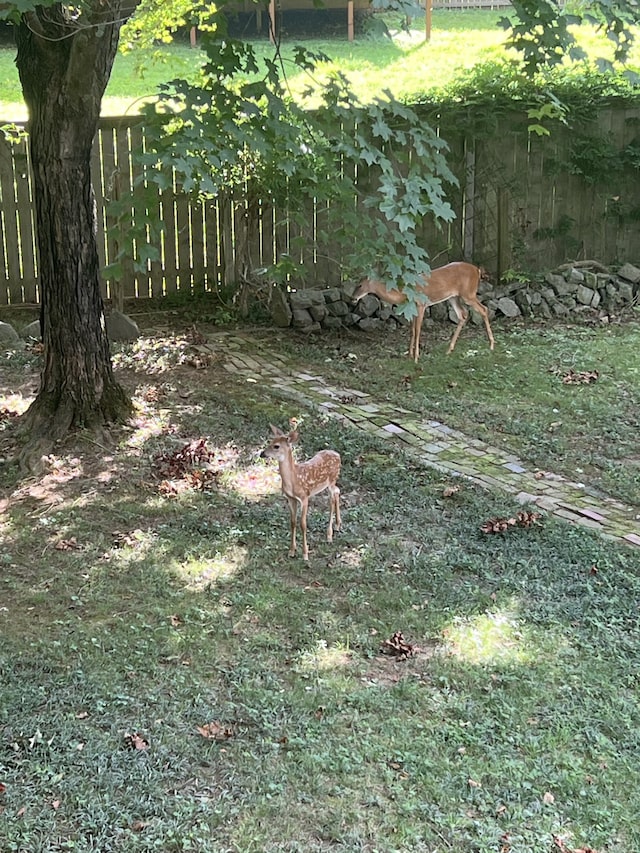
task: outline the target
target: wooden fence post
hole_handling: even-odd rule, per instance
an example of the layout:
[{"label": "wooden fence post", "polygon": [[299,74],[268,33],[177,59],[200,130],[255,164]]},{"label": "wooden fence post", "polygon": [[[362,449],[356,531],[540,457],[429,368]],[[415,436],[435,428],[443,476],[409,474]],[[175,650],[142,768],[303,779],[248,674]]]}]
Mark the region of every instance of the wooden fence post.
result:
[{"label": "wooden fence post", "polygon": [[465,139],[465,174],[464,197],[463,252],[464,258],[469,261],[473,261],[474,254],[475,214],[475,192],[476,158],[475,140],[467,135]]},{"label": "wooden fence post", "polygon": [[509,221],[510,199],[509,190],[505,187],[499,187],[497,191],[497,280],[500,281],[502,275],[511,265],[511,246],[509,236]]}]

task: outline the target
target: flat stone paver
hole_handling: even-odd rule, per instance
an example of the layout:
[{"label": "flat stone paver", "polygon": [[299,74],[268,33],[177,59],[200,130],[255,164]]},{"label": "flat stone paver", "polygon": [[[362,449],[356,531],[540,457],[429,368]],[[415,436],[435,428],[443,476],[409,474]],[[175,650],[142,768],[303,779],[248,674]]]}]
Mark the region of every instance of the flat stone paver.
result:
[{"label": "flat stone paver", "polygon": [[336,388],[316,373],[306,373],[280,354],[270,352],[268,346],[240,333],[223,332],[209,336],[222,353],[224,369],[229,373],[271,388],[276,395],[295,400],[302,405],[320,410],[326,415],[395,444],[426,466],[452,476],[459,476],[487,489],[500,489],[509,493],[521,504],[534,505],[558,518],[599,532],[604,536],[640,549],[640,510],[597,492],[586,484],[572,481],[552,472],[537,473],[511,453],[486,444],[438,421],[431,420],[421,421],[417,413],[375,400],[363,392]]}]

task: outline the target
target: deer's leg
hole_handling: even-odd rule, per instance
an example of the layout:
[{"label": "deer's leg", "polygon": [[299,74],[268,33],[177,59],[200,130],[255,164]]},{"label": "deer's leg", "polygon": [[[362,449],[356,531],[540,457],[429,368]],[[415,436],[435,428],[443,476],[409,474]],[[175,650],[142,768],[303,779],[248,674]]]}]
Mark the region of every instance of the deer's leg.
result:
[{"label": "deer's leg", "polygon": [[449,300],[458,318],[458,323],[451,340],[447,352],[448,354],[452,352],[455,346],[461,332],[468,319],[468,312],[460,303],[458,299],[455,297]]},{"label": "deer's leg", "polygon": [[425,305],[418,305],[418,312],[413,319],[413,359],[416,365],[420,356],[420,334],[422,331],[422,322],[424,319],[424,313]]},{"label": "deer's leg", "polygon": [[483,319],[490,344],[490,349],[493,350],[495,342],[493,334],[490,326],[487,309],[477,300],[469,303],[481,316]]},{"label": "deer's leg", "polygon": [[296,553],[296,531],[298,507],[298,500],[294,498],[288,499],[290,514],[290,543],[289,556],[294,557]]},{"label": "deer's leg", "polygon": [[333,540],[334,516],[336,521],[336,529],[341,530],[341,524],[339,502],[340,491],[337,485],[331,485],[328,487],[330,500],[330,509],[329,524],[327,534],[327,541],[332,542]]},{"label": "deer's leg", "polygon": [[410,329],[409,357],[415,360],[415,329],[416,319],[415,317],[411,320]]},{"label": "deer's leg", "polygon": [[300,510],[301,508],[300,519],[302,540],[303,560],[308,560],[307,529],[308,498],[304,499],[300,499]]}]

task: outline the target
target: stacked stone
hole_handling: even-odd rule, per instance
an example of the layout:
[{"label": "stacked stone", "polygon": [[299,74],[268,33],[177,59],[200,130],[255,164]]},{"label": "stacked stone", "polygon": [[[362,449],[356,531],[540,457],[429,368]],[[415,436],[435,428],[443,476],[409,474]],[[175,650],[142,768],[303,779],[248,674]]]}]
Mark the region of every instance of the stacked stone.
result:
[{"label": "stacked stone", "polygon": [[[640,268],[628,263],[614,273],[608,272],[595,272],[574,267],[569,267],[561,273],[555,272],[547,273],[542,283],[530,283],[507,286],[508,293],[501,292],[504,288],[491,288],[482,290],[482,299],[490,311],[500,312],[504,298],[512,298],[521,314],[549,319],[569,317],[574,314],[584,314],[590,311],[604,315],[618,312],[633,305],[640,297]],[[503,311],[508,316],[515,316]]]},{"label": "stacked stone", "polygon": [[[560,272],[548,272],[542,281],[500,283],[495,286],[485,281],[481,282],[479,294],[481,300],[488,310],[490,319],[501,316],[512,318],[522,316],[546,319],[563,318],[589,313],[601,316],[618,313],[640,302],[640,268],[628,263],[615,272],[597,272],[570,266]],[[357,304],[353,303],[352,296],[357,286],[355,282],[348,282],[339,288],[299,290],[287,294],[279,290],[274,292],[271,308],[274,325],[312,332],[344,326],[355,326],[366,331],[407,324],[407,319],[394,307],[382,302],[374,295],[365,296]],[[446,303],[428,308],[425,316],[433,321],[456,320],[455,314]],[[472,313],[473,322],[482,321]]]}]

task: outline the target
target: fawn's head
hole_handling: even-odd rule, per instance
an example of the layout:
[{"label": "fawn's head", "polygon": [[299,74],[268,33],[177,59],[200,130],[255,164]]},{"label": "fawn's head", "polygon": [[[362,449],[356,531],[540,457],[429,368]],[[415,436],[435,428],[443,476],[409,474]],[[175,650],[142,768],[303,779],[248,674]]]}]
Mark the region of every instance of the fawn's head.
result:
[{"label": "fawn's head", "polygon": [[298,439],[298,432],[294,430],[287,434],[283,432],[273,425],[270,425],[274,437],[267,445],[260,454],[261,458],[272,458],[281,461],[287,458],[291,452],[291,445],[295,443]]}]

